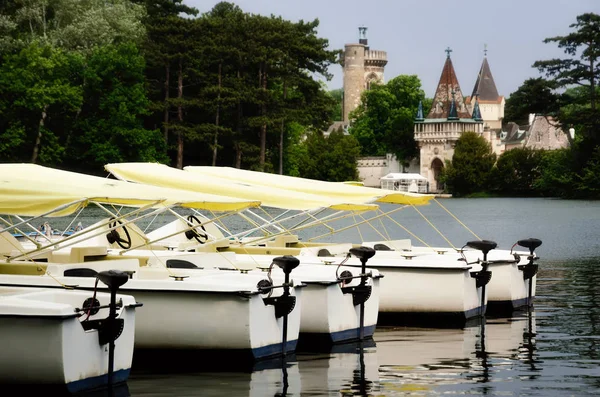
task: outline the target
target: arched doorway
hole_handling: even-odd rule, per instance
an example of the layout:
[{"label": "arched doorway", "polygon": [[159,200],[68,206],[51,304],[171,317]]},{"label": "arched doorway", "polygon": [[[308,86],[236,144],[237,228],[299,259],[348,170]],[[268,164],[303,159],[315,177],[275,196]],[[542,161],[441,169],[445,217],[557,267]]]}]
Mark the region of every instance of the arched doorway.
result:
[{"label": "arched doorway", "polygon": [[445,186],[441,181],[440,183],[440,178],[444,165],[442,161],[438,158],[434,158],[434,159],[431,164],[431,168],[433,172],[434,182],[435,180],[435,186],[431,186],[431,190],[435,192],[439,192],[444,190]]}]

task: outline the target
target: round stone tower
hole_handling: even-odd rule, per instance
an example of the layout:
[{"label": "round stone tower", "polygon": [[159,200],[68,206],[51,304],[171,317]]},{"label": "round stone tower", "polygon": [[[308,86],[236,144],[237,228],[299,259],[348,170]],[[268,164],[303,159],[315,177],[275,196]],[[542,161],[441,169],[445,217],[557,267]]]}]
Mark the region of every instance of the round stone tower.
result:
[{"label": "round stone tower", "polygon": [[343,123],[348,125],[350,112],[357,108],[360,103],[360,98],[363,91],[370,88],[371,83],[375,81],[383,83],[384,79],[384,68],[387,63],[387,53],[384,51],[370,50],[366,36],[367,27],[359,27],[359,43],[346,44],[342,60],[343,72],[343,89],[344,93],[343,100]]}]

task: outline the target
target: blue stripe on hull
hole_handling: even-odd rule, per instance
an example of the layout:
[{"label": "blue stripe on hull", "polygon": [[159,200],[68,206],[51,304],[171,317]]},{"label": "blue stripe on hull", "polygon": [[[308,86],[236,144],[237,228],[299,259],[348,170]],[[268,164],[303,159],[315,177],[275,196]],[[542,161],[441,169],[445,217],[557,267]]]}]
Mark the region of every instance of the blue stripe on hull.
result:
[{"label": "blue stripe on hull", "polygon": [[478,317],[487,313],[487,305],[484,305],[483,308],[481,306],[468,310],[464,312],[465,320],[473,318]]},{"label": "blue stripe on hull", "polygon": [[[330,338],[333,343],[349,342],[352,341],[359,340],[360,332],[360,328],[356,328],[347,330],[340,331],[329,334]],[[365,338],[372,337],[374,333],[375,329],[375,325],[370,326],[364,326],[363,329],[364,333],[363,334]]]},{"label": "blue stripe on hull", "polygon": [[[278,343],[258,348],[252,349],[252,353],[255,359],[260,359],[272,357],[274,356],[281,355],[282,351],[282,343]],[[298,340],[293,340],[291,341],[287,341],[286,346],[286,353],[294,352],[297,346]]]},{"label": "blue stripe on hull", "polygon": [[[87,391],[95,389],[106,388],[108,385],[108,374],[92,377],[76,381],[66,384],[67,390],[71,393],[78,393],[83,391]],[[121,383],[126,382],[128,378],[130,373],[130,369],[124,369],[113,372],[112,383],[114,385]]]},{"label": "blue stripe on hull", "polygon": [[535,297],[532,297],[530,302],[527,298],[515,299],[517,300],[493,301],[488,301],[488,310],[487,314],[500,317],[506,316],[510,316],[514,311],[518,311],[520,309],[524,309],[530,306],[533,306],[533,302]]}]

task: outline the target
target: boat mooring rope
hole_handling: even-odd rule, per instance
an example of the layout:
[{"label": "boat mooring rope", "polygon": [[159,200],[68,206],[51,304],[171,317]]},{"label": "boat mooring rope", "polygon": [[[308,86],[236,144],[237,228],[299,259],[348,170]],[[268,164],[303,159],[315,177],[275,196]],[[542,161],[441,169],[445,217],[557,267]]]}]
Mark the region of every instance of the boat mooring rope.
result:
[{"label": "boat mooring rope", "polygon": [[443,209],[449,214],[460,224],[475,237],[480,240],[482,239],[478,236],[461,221],[453,214],[441,204],[438,200],[434,198],[433,201],[434,201]]}]

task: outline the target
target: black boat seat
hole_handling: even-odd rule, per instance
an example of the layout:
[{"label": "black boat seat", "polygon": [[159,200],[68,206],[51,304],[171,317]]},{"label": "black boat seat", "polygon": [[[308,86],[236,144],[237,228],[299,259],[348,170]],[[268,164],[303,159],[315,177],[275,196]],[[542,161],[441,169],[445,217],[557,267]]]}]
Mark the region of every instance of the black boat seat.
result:
[{"label": "black boat seat", "polygon": [[379,244],[375,244],[373,248],[376,250],[383,251],[392,251],[392,249],[386,245],[385,244],[377,243]]},{"label": "black boat seat", "polygon": [[198,269],[200,268],[191,262],[185,260],[175,259],[168,259],[166,262],[166,267],[168,268],[189,269]]}]

